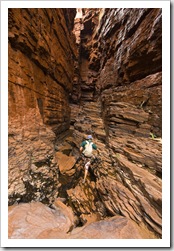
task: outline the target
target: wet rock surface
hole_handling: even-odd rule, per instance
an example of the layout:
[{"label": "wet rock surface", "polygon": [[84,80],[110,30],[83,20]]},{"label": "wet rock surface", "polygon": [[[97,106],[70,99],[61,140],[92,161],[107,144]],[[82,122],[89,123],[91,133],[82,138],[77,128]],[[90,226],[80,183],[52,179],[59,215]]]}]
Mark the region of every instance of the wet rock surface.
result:
[{"label": "wet rock surface", "polygon": [[[72,23],[75,16],[75,9],[36,9],[30,10],[10,9],[9,14],[9,194],[9,238],[126,238],[161,238],[162,232],[162,100],[161,44],[161,9],[140,9],[82,9],[73,28]],[[96,161],[90,166],[86,181],[82,184],[84,173],[84,160],[80,157],[79,147],[86,134],[92,134],[100,153]],[[43,218],[39,215],[42,210]],[[20,214],[24,216],[21,221]],[[34,226],[34,232],[30,231]]]}]

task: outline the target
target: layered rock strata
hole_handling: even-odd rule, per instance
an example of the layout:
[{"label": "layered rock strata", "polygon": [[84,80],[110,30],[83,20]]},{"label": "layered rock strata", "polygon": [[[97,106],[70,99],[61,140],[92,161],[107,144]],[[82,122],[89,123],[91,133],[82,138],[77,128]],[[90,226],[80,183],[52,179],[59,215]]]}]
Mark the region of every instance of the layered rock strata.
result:
[{"label": "layered rock strata", "polygon": [[[120,214],[135,221],[139,224],[143,222],[161,236],[161,227],[162,221],[161,208],[162,204],[161,189],[162,166],[161,157],[161,119],[162,105],[161,101],[162,89],[161,54],[161,9],[103,9],[96,15],[89,8],[82,17],[83,28],[81,38],[81,69],[80,73],[81,81],[81,99],[77,106],[75,99],[72,108],[71,119],[75,137],[78,145],[83,135],[92,133],[102,155],[102,162],[98,165],[95,174],[95,183],[89,181],[93,177],[88,175],[89,179],[84,189],[88,189],[87,195],[82,196],[80,192],[84,187],[71,189],[68,193],[74,203],[75,207],[81,207],[82,216],[83,220],[89,213],[89,200],[94,211],[100,211],[101,217],[108,215],[112,216]],[[94,197],[90,194],[93,192]]]},{"label": "layered rock strata", "polygon": [[73,228],[77,220],[73,213],[72,208],[65,206],[61,201],[57,200],[55,202],[55,209],[51,209],[39,202],[35,202],[15,205],[9,207],[9,238],[12,239],[79,239],[118,239],[122,238],[131,239],[135,238],[137,239],[154,238],[153,234],[149,235],[148,231],[145,231],[142,226],[137,226],[135,222],[120,216],[116,216],[106,220],[93,223],[90,223],[89,225],[82,228]]},{"label": "layered rock strata", "polygon": [[9,83],[8,87],[9,91],[9,153],[8,157],[9,163],[9,192],[10,204],[14,203],[16,199],[21,202],[35,200],[44,201],[48,202],[57,197],[58,175],[58,168],[54,153],[54,143],[57,137],[63,132],[69,128],[70,122],[70,118],[69,95],[72,90],[72,80],[74,73],[74,60],[76,56],[75,38],[72,33],[73,25],[73,21],[76,13],[75,9],[9,9]]},{"label": "layered rock strata", "polygon": [[[162,182],[161,138],[162,130],[162,108],[161,35],[161,22],[162,14],[160,9],[85,9],[79,10],[82,16],[77,16],[73,32],[76,36],[76,43],[71,33],[74,11],[58,9],[40,10],[9,10],[9,52],[14,56],[9,58],[9,105],[10,109],[9,120],[9,194],[12,198],[10,204],[14,202],[40,201],[52,206],[57,197],[64,197],[63,201],[66,205],[71,207],[79,222],[73,222],[72,227],[86,225],[82,228],[70,230],[72,236],[60,233],[60,229],[46,230],[36,237],[43,238],[94,238],[88,233],[93,229],[97,238],[104,238],[104,233],[98,230],[104,225],[108,232],[108,238],[161,238],[162,230],[162,198],[161,194]],[[85,185],[82,183],[84,172],[84,162],[79,158],[80,154],[78,149],[81,142],[86,134],[92,134],[101,154],[100,159],[91,166]],[[31,29],[28,22],[26,26],[19,26],[21,18],[26,22],[32,18]],[[44,42],[38,51],[32,39]],[[37,30],[36,15],[39,11],[41,29]],[[128,233],[130,228],[136,228],[134,237]],[[119,234],[115,236],[111,230],[119,229]],[[39,40],[33,30],[34,28],[38,31]],[[49,31],[44,29],[44,25],[50,27]],[[47,43],[49,53],[45,53]],[[34,76],[34,82],[28,80]]]}]

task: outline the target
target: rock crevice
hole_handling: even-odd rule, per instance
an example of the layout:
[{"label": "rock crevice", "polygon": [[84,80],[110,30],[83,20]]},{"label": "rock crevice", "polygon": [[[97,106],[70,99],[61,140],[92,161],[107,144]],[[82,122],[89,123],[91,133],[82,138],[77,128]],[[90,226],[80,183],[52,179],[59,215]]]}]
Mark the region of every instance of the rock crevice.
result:
[{"label": "rock crevice", "polygon": [[[161,21],[162,16],[161,9],[92,9],[79,9],[76,16],[76,9],[9,9],[9,157],[9,216],[21,209],[25,215],[26,207],[34,207],[36,211],[42,209],[48,211],[53,210],[56,218],[57,225],[45,223],[45,229],[38,229],[30,237],[25,230],[19,234],[10,227],[9,234],[10,238],[139,238],[161,238],[162,232],[162,157],[162,122],[162,104]],[[84,172],[84,161],[80,159],[79,146],[86,134],[92,134],[100,152],[100,159],[91,166],[85,185],[82,183]],[[104,235],[101,226],[108,230],[108,236]],[[134,236],[130,233],[129,228],[135,229]],[[91,228],[95,235],[90,236]],[[44,207],[43,203],[52,208]],[[61,221],[58,216],[63,217]]]}]

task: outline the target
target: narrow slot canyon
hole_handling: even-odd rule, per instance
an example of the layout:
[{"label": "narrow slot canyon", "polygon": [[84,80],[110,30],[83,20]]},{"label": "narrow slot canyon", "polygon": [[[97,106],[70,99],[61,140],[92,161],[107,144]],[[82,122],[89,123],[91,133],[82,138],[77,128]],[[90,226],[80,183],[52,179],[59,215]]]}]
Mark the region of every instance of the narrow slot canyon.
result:
[{"label": "narrow slot canyon", "polygon": [[[8,10],[8,149],[8,216],[9,222],[8,231],[10,239],[162,239],[162,234],[162,10],[149,8],[97,9],[98,8],[78,9],[69,8],[63,9],[14,8]],[[84,169],[84,163],[79,150],[81,142],[85,139],[86,135],[92,135],[100,153],[100,157],[91,165],[85,183],[83,183]]]}]

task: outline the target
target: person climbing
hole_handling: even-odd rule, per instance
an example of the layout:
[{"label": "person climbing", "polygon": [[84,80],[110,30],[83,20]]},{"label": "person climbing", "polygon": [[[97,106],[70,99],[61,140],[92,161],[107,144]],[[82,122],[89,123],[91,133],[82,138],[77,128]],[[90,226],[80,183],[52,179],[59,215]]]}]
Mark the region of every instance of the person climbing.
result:
[{"label": "person climbing", "polygon": [[96,143],[95,145],[92,140],[93,140],[93,139],[92,135],[88,135],[86,139],[86,140],[83,141],[80,146],[80,152],[81,152],[86,163],[85,166],[85,170],[83,182],[84,184],[87,176],[87,175],[89,167],[90,163],[91,165],[92,160],[94,160],[96,158],[94,154],[93,155],[93,150],[95,150],[99,153]]}]

